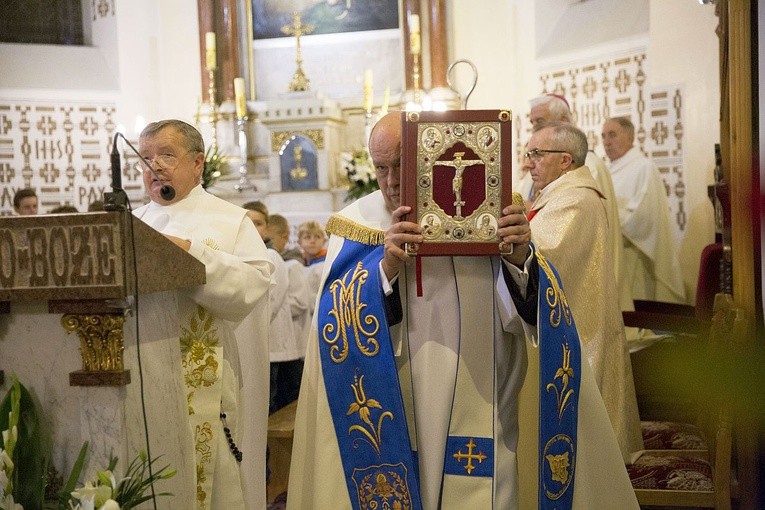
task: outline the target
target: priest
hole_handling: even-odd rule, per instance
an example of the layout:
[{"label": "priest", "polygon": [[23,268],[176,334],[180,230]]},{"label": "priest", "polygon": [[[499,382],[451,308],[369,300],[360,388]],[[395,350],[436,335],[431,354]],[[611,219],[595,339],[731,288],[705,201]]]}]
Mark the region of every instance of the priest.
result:
[{"label": "priest", "polygon": [[614,117],[605,122],[602,129],[602,136],[605,152],[610,161],[609,166],[617,199],[619,216],[624,240],[624,255],[623,270],[634,300],[652,300],[685,303],[685,291],[678,256],[677,247],[670,221],[670,212],[666,189],[657,168],[634,144],[635,128],[628,117]]},{"label": "priest", "polygon": [[[553,268],[532,250],[528,223],[520,205],[507,205],[497,223],[499,236],[514,247],[512,255],[500,257],[422,257],[422,297],[417,297],[415,269],[402,245],[424,241],[420,225],[401,220],[411,209],[400,205],[400,173],[413,170],[401,167],[401,113],[390,113],[374,126],[368,143],[381,189],[355,202],[330,219],[326,229],[331,233],[320,298],[310,336],[297,411],[287,508],[518,508],[521,488],[535,493],[539,508],[638,508],[604,407],[586,361],[581,355],[575,329]],[[539,379],[531,384],[537,398],[537,435],[519,429],[519,395],[526,371],[527,349],[543,349],[546,363]],[[534,443],[527,458],[516,456],[521,440]],[[553,309],[537,295],[555,296]],[[551,330],[566,329],[563,336]]]},{"label": "priest", "polygon": [[[151,200],[148,204],[135,210],[134,214],[205,265],[206,284],[180,291],[178,297],[180,342],[177,368],[186,386],[188,421],[179,428],[179,434],[188,437],[190,451],[196,453],[195,470],[196,490],[193,498],[197,509],[226,509],[265,508],[265,433],[268,397],[267,393],[268,361],[267,355],[268,295],[273,267],[263,242],[243,209],[207,193],[200,185],[205,151],[201,134],[192,126],[180,120],[165,120],[149,124],[140,134],[139,145],[144,183]],[[252,427],[251,423],[241,424],[240,407],[240,367],[235,326],[247,319],[248,345],[262,344],[265,356],[244,359],[249,370],[265,374],[265,383],[258,393],[250,393],[245,376],[245,391],[241,398],[251,406],[260,404],[261,434],[246,434],[245,438],[257,437],[258,443],[241,444],[241,426]],[[240,469],[244,455],[250,455],[244,464],[259,466],[248,478],[249,498],[246,508]],[[157,261],[158,269],[173,262]],[[260,371],[252,366],[261,363]]]},{"label": "priest", "polygon": [[533,240],[536,246],[559,270],[569,304],[576,320],[582,345],[592,368],[621,448],[625,462],[630,462],[633,454],[643,449],[634,383],[614,274],[609,240],[605,198],[586,165],[587,139],[582,131],[566,122],[548,122],[533,132],[523,163],[528,166],[536,187],[540,192],[529,213]]}]

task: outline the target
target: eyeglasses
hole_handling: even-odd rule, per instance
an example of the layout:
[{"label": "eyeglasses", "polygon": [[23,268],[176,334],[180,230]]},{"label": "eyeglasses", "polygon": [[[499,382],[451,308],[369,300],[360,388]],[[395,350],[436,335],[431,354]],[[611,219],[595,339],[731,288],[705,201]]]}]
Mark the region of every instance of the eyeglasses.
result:
[{"label": "eyeglasses", "polygon": [[550,150],[538,149],[534,149],[524,153],[524,158],[529,159],[533,161],[538,161],[542,159],[546,153],[569,153],[569,151],[559,150]]},{"label": "eyeglasses", "polygon": [[138,171],[149,170],[147,164],[152,166],[156,165],[160,170],[169,170],[173,169],[177,166],[180,159],[189,153],[188,151],[180,156],[176,156],[169,154],[162,154],[151,159],[147,158],[143,158],[134,165],[135,169]]}]

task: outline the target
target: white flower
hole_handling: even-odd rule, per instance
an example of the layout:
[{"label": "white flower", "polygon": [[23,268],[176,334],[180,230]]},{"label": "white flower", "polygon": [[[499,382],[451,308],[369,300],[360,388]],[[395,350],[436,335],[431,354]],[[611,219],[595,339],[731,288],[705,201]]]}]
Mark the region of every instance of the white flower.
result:
[{"label": "white flower", "polygon": [[24,510],[21,504],[15,503],[13,496],[9,494],[3,497],[0,501],[0,508],[4,510]]},{"label": "white flower", "polygon": [[115,501],[111,499],[109,499],[98,509],[101,510],[120,510],[120,508],[119,504]]},{"label": "white flower", "polygon": [[104,485],[95,485],[91,482],[86,482],[84,486],[72,492],[72,496],[82,502],[82,510],[92,510],[96,505],[101,506],[112,497],[113,493],[111,487]]}]

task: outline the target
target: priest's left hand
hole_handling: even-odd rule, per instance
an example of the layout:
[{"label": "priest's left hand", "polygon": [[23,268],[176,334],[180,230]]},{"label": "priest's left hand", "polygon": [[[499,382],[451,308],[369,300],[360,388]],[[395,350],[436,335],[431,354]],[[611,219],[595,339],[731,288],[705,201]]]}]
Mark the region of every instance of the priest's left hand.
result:
[{"label": "priest's left hand", "polygon": [[531,234],[530,227],[522,206],[513,204],[506,207],[502,210],[503,215],[498,221],[498,233],[503,242],[513,245],[513,249],[511,254],[504,254],[503,257],[509,262],[519,267],[523,266],[530,252],[530,245]]}]

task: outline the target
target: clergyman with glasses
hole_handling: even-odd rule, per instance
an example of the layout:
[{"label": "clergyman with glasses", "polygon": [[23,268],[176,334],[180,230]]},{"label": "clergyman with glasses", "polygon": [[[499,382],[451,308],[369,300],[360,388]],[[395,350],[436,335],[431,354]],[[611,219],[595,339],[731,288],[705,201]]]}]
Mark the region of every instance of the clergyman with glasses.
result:
[{"label": "clergyman with glasses", "polygon": [[608,224],[603,195],[585,163],[588,147],[586,135],[572,124],[550,121],[533,132],[524,155],[524,166],[530,172],[536,189],[541,190],[528,212],[533,243],[558,269],[578,330],[583,349],[589,360],[625,461],[629,464],[633,453],[643,449],[633,377],[618,297],[618,290],[608,247]]},{"label": "clergyman with glasses", "polygon": [[[189,445],[193,445],[195,474],[194,500],[198,508],[219,509],[243,509],[245,497],[252,500],[247,507],[265,506],[265,450],[268,403],[268,294],[273,267],[261,238],[243,209],[206,192],[200,184],[205,155],[203,138],[196,128],[180,120],[164,120],[149,124],[140,134],[139,145],[144,184],[151,201],[134,211],[135,215],[205,265],[206,284],[178,291],[179,340],[178,363],[187,392],[188,423],[179,424],[179,433],[188,434]],[[256,393],[250,395],[246,379],[240,400],[240,366],[265,376]],[[259,426],[241,419],[239,401],[244,401],[250,416],[255,409],[261,431],[253,436],[248,433],[242,438],[240,430],[251,431]],[[173,260],[156,260],[157,271],[173,271]],[[249,350],[240,354],[236,339],[240,331],[246,331],[248,336],[242,344]],[[262,356],[250,360],[253,346],[262,345]],[[175,190],[174,196],[161,190],[168,186]]]}]

